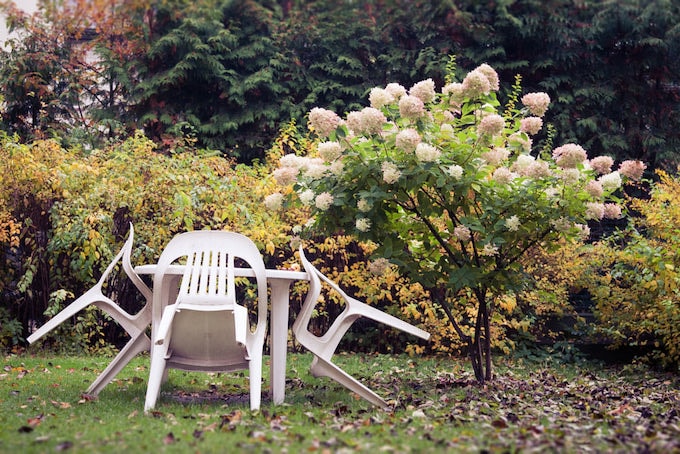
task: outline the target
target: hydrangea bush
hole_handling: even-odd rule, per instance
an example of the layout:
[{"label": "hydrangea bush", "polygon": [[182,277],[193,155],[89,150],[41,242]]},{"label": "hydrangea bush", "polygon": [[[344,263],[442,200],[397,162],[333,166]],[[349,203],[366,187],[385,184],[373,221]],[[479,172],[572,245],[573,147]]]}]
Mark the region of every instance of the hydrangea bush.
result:
[{"label": "hydrangea bush", "polygon": [[[551,101],[546,93],[529,93],[522,96],[518,78],[504,108],[498,100],[499,80],[496,70],[484,63],[457,82],[450,78],[438,92],[431,78],[417,83],[408,89],[396,83],[370,90],[370,106],[342,117],[331,111],[315,107],[309,114],[309,126],[319,139],[315,152],[306,157],[290,154],[281,157],[273,176],[283,188],[265,199],[267,207],[278,210],[296,202],[310,208],[310,221],[298,230],[322,234],[346,233],[377,244],[376,254],[400,267],[402,271],[428,288],[468,348],[475,375],[480,382],[492,378],[490,317],[496,297],[517,289],[525,278],[519,270],[519,259],[532,248],[557,246],[562,239],[579,240],[589,236],[588,221],[622,217],[622,208],[616,195],[623,182],[640,179],[645,166],[640,162],[626,161],[614,171],[614,161],[606,155],[589,159],[585,150],[573,142],[552,148],[550,129],[542,146],[535,145],[532,140],[544,127],[543,117]],[[476,303],[474,310],[456,314],[452,302],[463,292]]]}]

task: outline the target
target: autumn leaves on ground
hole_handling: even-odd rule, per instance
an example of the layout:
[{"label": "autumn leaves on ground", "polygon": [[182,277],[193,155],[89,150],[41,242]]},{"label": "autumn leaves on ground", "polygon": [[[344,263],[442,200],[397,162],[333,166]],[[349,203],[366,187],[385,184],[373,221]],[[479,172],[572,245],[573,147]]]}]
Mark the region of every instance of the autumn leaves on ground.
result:
[{"label": "autumn leaves on ground", "polygon": [[515,358],[499,360],[496,379],[481,388],[465,363],[452,359],[414,358],[393,355],[341,356],[337,360],[350,372],[388,400],[393,407],[387,411],[377,409],[329,380],[312,378],[308,373],[309,355],[290,355],[285,405],[272,406],[266,393],[261,411],[252,413],[247,407],[248,379],[241,374],[191,374],[172,371],[155,412],[148,416],[141,412],[148,371],[148,357],[137,358],[96,398],[82,393],[106,364],[107,358],[36,357],[25,354],[7,357],[0,378],[0,452],[118,452],[141,449],[150,452],[223,452],[228,448],[259,452],[433,452],[451,450],[458,452],[680,452],[680,377],[647,370],[644,366],[608,366],[580,360],[566,365],[547,355],[539,361]]}]

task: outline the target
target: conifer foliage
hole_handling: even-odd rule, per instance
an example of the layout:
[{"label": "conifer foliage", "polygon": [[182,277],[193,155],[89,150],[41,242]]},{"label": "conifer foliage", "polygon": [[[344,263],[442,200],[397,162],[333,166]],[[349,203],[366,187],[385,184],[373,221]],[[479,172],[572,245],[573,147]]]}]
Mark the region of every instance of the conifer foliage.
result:
[{"label": "conifer foliage", "polygon": [[558,141],[582,143],[593,154],[608,154],[619,159],[640,159],[655,167],[662,166],[674,170],[680,138],[680,120],[677,107],[680,97],[680,5],[670,0],[636,0],[583,2],[571,0],[520,0],[512,2],[377,0],[359,2],[341,1],[167,0],[149,5],[139,0],[95,1],[76,0],[62,3],[44,2],[42,14],[28,19],[2,3],[13,28],[24,31],[24,41],[15,41],[9,51],[0,52],[0,87],[4,95],[3,128],[29,139],[57,134],[71,140],[83,137],[91,147],[101,146],[103,139],[128,135],[141,128],[167,151],[187,140],[248,162],[263,157],[280,129],[292,119],[303,125],[305,113],[315,106],[345,112],[358,107],[370,88],[394,81],[409,86],[425,74],[441,85],[450,56],[455,56],[461,74],[485,62],[497,69],[505,81],[520,75],[526,89],[547,92],[554,101],[548,121],[559,131]]}]

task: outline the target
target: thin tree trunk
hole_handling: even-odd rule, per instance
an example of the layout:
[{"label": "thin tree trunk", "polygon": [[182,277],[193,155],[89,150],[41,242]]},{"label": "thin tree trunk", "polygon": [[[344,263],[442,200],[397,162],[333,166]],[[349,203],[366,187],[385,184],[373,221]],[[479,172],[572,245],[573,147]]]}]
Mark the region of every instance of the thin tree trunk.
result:
[{"label": "thin tree trunk", "polygon": [[490,320],[485,288],[476,288],[474,293],[478,301],[478,307],[477,318],[475,326],[474,349],[476,356],[475,360],[478,365],[475,369],[475,377],[481,383],[492,379],[491,343]]},{"label": "thin tree trunk", "polygon": [[475,323],[475,331],[472,337],[465,334],[459,326],[445,300],[441,300],[441,305],[455,330],[461,339],[467,346],[468,350],[468,354],[475,377],[478,382],[482,383],[493,378],[491,355],[490,318],[486,298],[486,289],[482,288],[474,289],[474,293],[478,303],[478,308]]},{"label": "thin tree trunk", "polygon": [[491,351],[491,343],[490,320],[488,307],[487,305],[485,300],[482,306],[479,306],[483,309],[484,331],[483,345],[486,369],[485,376],[485,380],[492,380],[493,376],[492,370]]}]

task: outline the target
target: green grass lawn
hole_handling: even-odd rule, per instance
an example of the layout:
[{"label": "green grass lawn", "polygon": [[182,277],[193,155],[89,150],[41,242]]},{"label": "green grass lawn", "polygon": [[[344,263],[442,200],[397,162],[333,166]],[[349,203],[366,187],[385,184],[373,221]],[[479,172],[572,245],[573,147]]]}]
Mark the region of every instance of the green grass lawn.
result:
[{"label": "green grass lawn", "polygon": [[272,406],[267,391],[260,412],[249,411],[247,378],[242,374],[202,374],[170,370],[170,381],[164,385],[154,413],[145,416],[143,406],[148,369],[148,356],[137,357],[95,400],[82,393],[111,359],[98,357],[33,356],[26,354],[6,356],[0,376],[0,453],[58,452],[183,452],[201,453],[242,451],[249,452],[567,452],[680,452],[680,378],[676,375],[657,374],[640,367],[614,368],[587,362],[565,365],[553,361],[529,362],[522,360],[498,359],[497,379],[483,387],[476,384],[464,361],[442,358],[413,358],[395,355],[341,355],[337,362],[389,401],[393,408],[388,412],[374,407],[329,380],[312,378],[307,371],[311,357],[305,354],[289,354],[285,405]]}]

